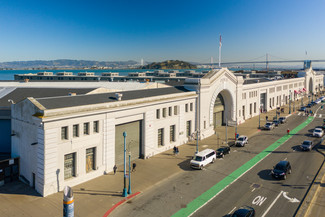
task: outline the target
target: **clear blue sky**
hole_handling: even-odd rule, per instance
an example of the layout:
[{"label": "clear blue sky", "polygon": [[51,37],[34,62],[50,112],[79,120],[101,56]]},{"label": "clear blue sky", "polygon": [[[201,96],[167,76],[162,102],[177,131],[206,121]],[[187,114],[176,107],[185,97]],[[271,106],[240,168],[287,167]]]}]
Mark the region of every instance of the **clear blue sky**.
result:
[{"label": "clear blue sky", "polygon": [[304,59],[306,50],[310,59],[325,59],[325,0],[209,0],[205,1],[191,0],[165,0],[161,1],[155,0],[146,1],[124,0],[107,1],[43,0],[24,1],[18,0],[2,0],[0,8],[0,62],[10,61],[68,59],[109,61],[122,60],[131,60],[160,61],[168,59],[175,59],[200,62],[210,62],[210,57],[218,58],[219,33],[222,35],[222,61],[239,61],[250,60],[269,53],[275,56],[288,59]]}]

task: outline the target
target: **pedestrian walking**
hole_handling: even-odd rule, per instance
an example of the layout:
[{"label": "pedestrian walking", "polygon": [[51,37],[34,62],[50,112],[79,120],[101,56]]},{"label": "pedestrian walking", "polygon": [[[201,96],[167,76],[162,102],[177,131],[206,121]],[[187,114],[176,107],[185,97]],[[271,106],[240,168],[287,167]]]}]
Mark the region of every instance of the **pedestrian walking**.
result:
[{"label": "pedestrian walking", "polygon": [[287,135],[289,135],[290,131],[288,127],[287,131]]},{"label": "pedestrian walking", "polygon": [[132,172],[135,172],[136,170],[136,163],[133,163],[132,166]]},{"label": "pedestrian walking", "polygon": [[115,165],[114,164],[113,170],[114,172],[114,176],[116,174],[117,170],[117,166]]},{"label": "pedestrian walking", "polygon": [[178,147],[176,147],[176,155],[178,155],[179,151]]},{"label": "pedestrian walking", "polygon": [[176,155],[177,147],[175,146],[174,145],[173,150],[174,155]]},{"label": "pedestrian walking", "polygon": [[266,116],[266,121],[268,121],[268,116]]}]

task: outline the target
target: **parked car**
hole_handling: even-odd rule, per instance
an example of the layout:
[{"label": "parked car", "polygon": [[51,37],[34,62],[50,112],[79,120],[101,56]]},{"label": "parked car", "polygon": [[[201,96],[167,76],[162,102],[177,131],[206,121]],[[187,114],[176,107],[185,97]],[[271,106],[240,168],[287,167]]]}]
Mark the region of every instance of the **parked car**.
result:
[{"label": "parked car", "polygon": [[313,136],[316,137],[320,137],[318,138],[322,137],[324,133],[322,129],[320,128],[315,128],[313,132]]},{"label": "parked car", "polygon": [[277,120],[273,120],[273,123],[275,127],[279,127],[277,126],[281,123]]},{"label": "parked car", "polygon": [[322,101],[319,99],[318,99],[314,102],[317,104],[318,104]]},{"label": "parked car", "polygon": [[272,122],[268,122],[264,125],[264,129],[268,130],[272,130],[274,127],[274,123]]},{"label": "parked car", "polygon": [[241,207],[234,212],[231,216],[232,217],[255,217],[255,212],[254,208],[247,206],[243,206]]},{"label": "parked car", "polygon": [[303,105],[300,109],[300,111],[306,111],[306,107],[304,106]]},{"label": "parked car", "polygon": [[286,123],[287,119],[286,117],[280,117],[279,120],[280,123],[282,124]]},{"label": "parked car", "polygon": [[271,173],[274,178],[279,179],[283,179],[285,180],[287,176],[287,174],[291,174],[291,166],[289,162],[290,161],[281,161],[277,164],[275,165]]},{"label": "parked car", "polygon": [[244,147],[247,143],[248,145],[248,137],[243,135],[243,136],[238,137],[235,144],[237,146]]},{"label": "parked car", "polygon": [[210,149],[206,149],[202,151],[197,153],[190,162],[190,166],[195,169],[201,169],[210,163],[213,163],[216,159],[216,153],[214,150]]},{"label": "parked car", "polygon": [[301,150],[306,151],[311,151],[313,144],[313,142],[308,140],[307,140],[303,141],[303,142],[300,147],[301,147]]},{"label": "parked car", "polygon": [[230,153],[230,147],[226,146],[223,146],[216,150],[216,157],[219,158],[223,158],[224,156],[225,155]]}]

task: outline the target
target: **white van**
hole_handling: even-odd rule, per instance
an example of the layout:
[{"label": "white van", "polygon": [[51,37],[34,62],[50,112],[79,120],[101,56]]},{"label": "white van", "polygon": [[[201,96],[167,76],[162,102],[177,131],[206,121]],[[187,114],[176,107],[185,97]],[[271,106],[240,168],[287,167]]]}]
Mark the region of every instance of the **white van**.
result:
[{"label": "white van", "polygon": [[202,151],[197,153],[194,157],[190,162],[190,166],[195,169],[203,169],[203,167],[210,163],[213,163],[216,159],[216,152],[212,149],[206,149]]}]

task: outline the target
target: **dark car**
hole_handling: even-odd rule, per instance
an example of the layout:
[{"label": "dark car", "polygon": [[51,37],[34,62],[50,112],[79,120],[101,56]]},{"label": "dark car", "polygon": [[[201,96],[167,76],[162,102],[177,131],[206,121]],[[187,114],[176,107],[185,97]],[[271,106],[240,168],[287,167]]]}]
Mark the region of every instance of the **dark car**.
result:
[{"label": "dark car", "polygon": [[306,107],[304,106],[303,105],[300,109],[300,111],[306,111]]},{"label": "dark car", "polygon": [[280,117],[279,120],[280,123],[282,124],[286,123],[286,119],[287,121],[286,117]]},{"label": "dark car", "polygon": [[230,147],[226,146],[223,146],[216,150],[216,154],[217,158],[223,158],[224,156],[225,155],[230,153]]},{"label": "dark car", "polygon": [[274,167],[271,173],[274,178],[279,179],[284,179],[285,181],[287,174],[291,174],[291,166],[289,162],[290,161],[281,161],[275,166]]},{"label": "dark car", "polygon": [[232,217],[253,217],[255,216],[255,212],[254,208],[247,206],[243,206],[241,207],[234,212],[231,216]]},{"label": "dark car", "polygon": [[308,105],[305,107],[310,108],[312,107],[312,104],[310,103],[308,104],[306,104]]},{"label": "dark car", "polygon": [[314,102],[313,100],[310,104],[313,106],[316,104],[315,100]]},{"label": "dark car", "polygon": [[273,120],[273,123],[275,127],[279,127],[277,126],[281,123],[277,120]]}]

